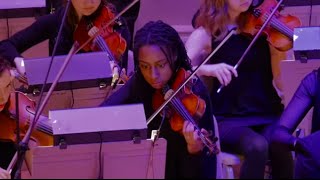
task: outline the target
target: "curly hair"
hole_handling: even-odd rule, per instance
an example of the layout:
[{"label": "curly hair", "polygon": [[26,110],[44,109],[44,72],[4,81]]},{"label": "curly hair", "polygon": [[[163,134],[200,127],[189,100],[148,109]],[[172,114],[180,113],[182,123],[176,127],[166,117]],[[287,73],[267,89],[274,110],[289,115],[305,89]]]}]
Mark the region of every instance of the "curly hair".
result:
[{"label": "curly hair", "polygon": [[187,70],[191,70],[191,63],[186,50],[183,42],[180,37],[178,33],[174,28],[160,20],[156,21],[151,21],[147,23],[140,29],[136,33],[134,40],[134,48],[133,48],[135,67],[138,71],[138,66],[139,60],[138,62],[139,52],[140,48],[147,45],[154,45],[158,46],[165,55],[170,65],[171,69],[175,72],[180,68],[184,68]]}]

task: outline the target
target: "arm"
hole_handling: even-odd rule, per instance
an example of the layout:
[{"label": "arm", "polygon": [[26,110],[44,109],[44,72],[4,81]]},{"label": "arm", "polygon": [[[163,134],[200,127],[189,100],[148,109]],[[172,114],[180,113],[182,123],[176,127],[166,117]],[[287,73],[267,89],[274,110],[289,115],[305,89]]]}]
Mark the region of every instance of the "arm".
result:
[{"label": "arm", "polygon": [[313,105],[313,99],[315,95],[316,90],[317,78],[317,73],[313,72],[308,74],[302,81],[294,95],[286,108],[283,113],[272,136],[272,141],[276,143],[282,144],[293,150],[295,141],[295,137],[291,135]]},{"label": "arm", "polygon": [[[199,27],[192,33],[185,44],[188,55],[194,67],[202,63],[207,56],[211,53],[211,36],[203,27]],[[237,71],[231,66],[227,64],[223,63],[218,63],[220,64],[206,64],[200,67],[197,74],[198,76],[202,76],[215,77],[219,80],[220,83],[226,86],[231,82],[232,76],[233,74],[236,78],[238,76]]]},{"label": "arm", "polygon": [[211,36],[203,27],[199,27],[193,31],[187,40],[185,44],[185,45],[187,52],[188,55],[191,60],[193,66],[194,65],[195,66],[200,64],[204,59],[204,57],[208,55],[211,51]]},{"label": "arm", "polygon": [[[189,130],[189,132],[193,132],[191,134],[196,141],[192,141],[188,143],[187,139],[187,146],[189,154],[186,158],[188,163],[192,164],[192,167],[199,167],[201,170],[201,177],[213,179],[216,177],[216,173],[215,169],[216,163],[215,154],[210,154],[208,148],[205,147],[202,141],[200,141],[197,134],[194,130],[193,125]],[[209,94],[206,88],[202,82],[199,79],[193,89],[193,92],[204,100],[206,104],[204,115],[197,122],[198,126],[205,135],[211,139],[211,136],[214,136],[214,129],[211,102]]]},{"label": "arm", "polygon": [[269,45],[270,52],[271,58],[271,62],[273,77],[273,85],[277,92],[279,97],[283,100],[283,90],[281,82],[280,62],[283,60],[287,59],[287,52],[285,51],[280,51],[276,49],[276,48],[271,45]]},{"label": "arm", "polygon": [[103,102],[102,103],[100,106],[107,106],[118,105],[125,104],[126,103],[130,96],[130,84],[127,84],[132,82],[132,79],[130,79],[125,85],[115,92]]},{"label": "arm", "polygon": [[137,78],[137,74],[134,74],[120,89],[115,92],[104,101],[100,106],[108,106],[126,104],[133,103],[137,102],[137,98],[136,100],[137,95],[135,92],[139,91],[140,88],[139,87],[136,82],[138,81]]},{"label": "arm", "polygon": [[59,25],[59,23],[57,23],[57,15],[56,15],[50,14],[52,15],[47,15],[43,16],[38,19],[32,24],[26,28],[18,32],[9,38],[0,42],[0,54],[5,58],[9,60],[12,64],[14,66],[13,60],[17,57],[21,57],[21,53],[22,53],[33,46],[49,38],[51,33],[52,35]]},{"label": "arm", "polygon": [[[197,121],[195,122],[198,122],[198,126],[201,131],[205,136],[209,136],[209,134],[213,134],[214,130],[213,124],[213,120],[211,108],[211,103],[209,95],[207,90],[199,78],[196,84],[193,89],[195,95],[196,95],[203,100],[204,100],[205,104],[205,111],[202,117]],[[203,150],[204,146],[203,142],[200,140],[196,130],[195,130],[193,125],[187,121],[184,122],[183,132],[185,139],[187,143],[188,150],[190,154],[196,154]]]}]

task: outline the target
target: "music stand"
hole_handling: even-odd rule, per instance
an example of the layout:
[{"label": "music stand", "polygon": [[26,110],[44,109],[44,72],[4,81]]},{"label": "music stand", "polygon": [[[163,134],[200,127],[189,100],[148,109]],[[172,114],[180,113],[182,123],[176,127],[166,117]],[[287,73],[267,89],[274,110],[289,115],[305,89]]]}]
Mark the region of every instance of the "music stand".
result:
[{"label": "music stand", "polygon": [[[55,87],[55,91],[75,89],[104,86],[111,83],[112,75],[112,71],[109,62],[106,58],[109,54],[106,52],[91,52],[89,53],[82,53],[73,55],[73,56],[58,82],[57,86]],[[33,91],[41,89],[42,86],[51,61],[51,57],[45,57],[43,58],[39,58],[27,59],[23,62],[25,63],[26,76],[28,80],[29,89],[28,90],[33,93]],[[45,91],[48,91],[56,76],[60,70],[67,56],[68,55],[60,55],[54,57],[50,71],[45,89]]]},{"label": "music stand", "polygon": [[95,179],[99,177],[99,170],[103,171],[103,178],[132,178],[143,179],[148,178],[163,179],[165,174],[166,150],[166,140],[160,137],[156,142],[152,153],[151,149],[153,141],[149,139],[143,140],[138,144],[133,143],[133,141],[108,142],[102,143],[101,154],[101,159],[102,165],[99,167],[100,147],[100,143],[70,145],[67,149],[61,149],[57,146],[47,147],[42,146],[33,148],[26,153],[26,163],[30,171],[30,176],[26,175],[26,173],[22,173],[22,178],[45,179],[49,178],[52,179],[60,178],[75,179]]}]

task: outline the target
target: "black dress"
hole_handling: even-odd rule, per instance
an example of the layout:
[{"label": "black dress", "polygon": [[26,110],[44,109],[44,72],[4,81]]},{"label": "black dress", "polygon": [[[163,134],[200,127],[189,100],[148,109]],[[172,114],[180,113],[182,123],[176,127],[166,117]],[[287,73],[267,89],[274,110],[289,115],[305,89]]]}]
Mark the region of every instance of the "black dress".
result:
[{"label": "black dress", "polygon": [[[170,126],[168,119],[165,119],[160,131],[160,136],[167,140],[166,170],[165,177],[168,178],[194,178],[198,177],[207,178],[215,178],[216,170],[216,155],[207,155],[208,149],[205,148],[200,154],[194,155],[190,155],[187,150],[187,145],[183,135],[173,131]],[[147,83],[138,71],[121,89],[117,91],[102,104],[102,106],[106,106],[124,104],[143,103],[145,111],[146,118],[150,117],[155,110],[152,107],[152,100],[154,89]],[[203,99],[204,99],[207,105],[205,113],[199,122],[199,127],[204,128],[209,131],[214,132],[211,108],[209,97],[206,88],[199,79],[193,89],[193,92],[198,95]],[[151,130],[155,130],[159,128],[161,120],[161,117],[157,116],[148,126],[148,136],[150,139]]]}]

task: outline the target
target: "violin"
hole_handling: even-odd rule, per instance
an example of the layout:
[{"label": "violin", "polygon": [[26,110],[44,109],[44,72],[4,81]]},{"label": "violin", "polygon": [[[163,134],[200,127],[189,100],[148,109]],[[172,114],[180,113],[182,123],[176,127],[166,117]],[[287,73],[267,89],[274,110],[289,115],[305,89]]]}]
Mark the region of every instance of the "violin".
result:
[{"label": "violin", "polygon": [[[282,15],[278,10],[270,20],[268,25],[262,32],[267,35],[267,41],[273,46],[277,49],[281,51],[287,51],[293,47],[293,29],[297,27],[301,26],[301,22],[299,18],[291,15]],[[249,15],[248,20],[246,24],[242,30],[243,32],[251,35],[255,35],[267,19],[277,4],[277,0],[264,0],[262,4],[257,7],[253,9]]]},{"label": "violin", "polygon": [[[192,87],[194,83],[191,80],[190,83],[186,84],[181,91],[178,92],[177,96],[173,97],[170,103],[170,107],[173,108],[169,110],[168,116],[171,119],[169,120],[172,130],[177,132],[182,133],[183,125],[185,120],[186,120],[192,123],[198,131],[200,133],[198,134],[204,145],[209,149],[211,153],[215,153],[215,155],[219,151],[214,143],[210,139],[200,132],[200,128],[197,125],[200,119],[203,115],[205,111],[206,107],[205,101],[196,95],[192,91]],[[153,108],[157,109],[163,104],[167,97],[171,95],[172,91],[176,90],[186,79],[186,78],[190,76],[190,73],[182,68],[177,71],[175,80],[172,84],[172,90],[167,86],[161,90],[156,91],[153,96],[152,103]]]},{"label": "violin", "polygon": [[[99,31],[99,34],[94,41],[85,45],[82,49],[85,51],[110,51],[115,60],[120,61],[121,57],[125,51],[127,46],[126,40],[122,37],[120,33],[116,32],[114,28],[116,25],[120,25],[116,21],[112,23],[108,26],[104,26],[111,20],[116,16],[107,6],[103,6],[98,15],[92,20],[88,20],[87,17],[83,17],[80,21],[73,35],[75,40],[81,45],[83,44],[98,31]],[[98,30],[90,33],[91,28],[97,28]]]},{"label": "violin", "polygon": [[[8,109],[0,113],[0,140],[5,141],[9,141],[16,142],[17,138],[16,131],[17,133],[16,116],[16,108],[18,108],[19,114],[19,126],[20,136],[23,137],[28,129],[30,124],[30,120],[33,120],[35,107],[36,107],[36,103],[21,92],[15,92],[10,94],[9,102],[6,103],[9,104]],[[47,117],[44,116],[39,118],[36,125],[34,130],[31,135],[30,139],[35,142],[39,146],[53,146],[52,124]],[[16,107],[16,93],[18,98],[19,106],[20,107]]]},{"label": "violin", "polygon": [[117,65],[120,63],[121,58],[127,47],[126,41],[119,33],[114,30],[114,26],[116,25],[116,22],[111,23],[109,26],[105,26],[115,17],[114,13],[107,7],[103,6],[98,16],[94,18],[94,22],[86,18],[88,17],[83,17],[80,21],[74,33],[74,40],[80,44],[85,44],[87,40],[91,37],[95,37],[91,43],[86,44],[83,48],[86,51],[103,51],[107,52],[109,61],[111,65],[113,73],[113,77],[112,80],[111,85],[113,89],[118,82],[119,78],[119,73],[120,69]]}]

